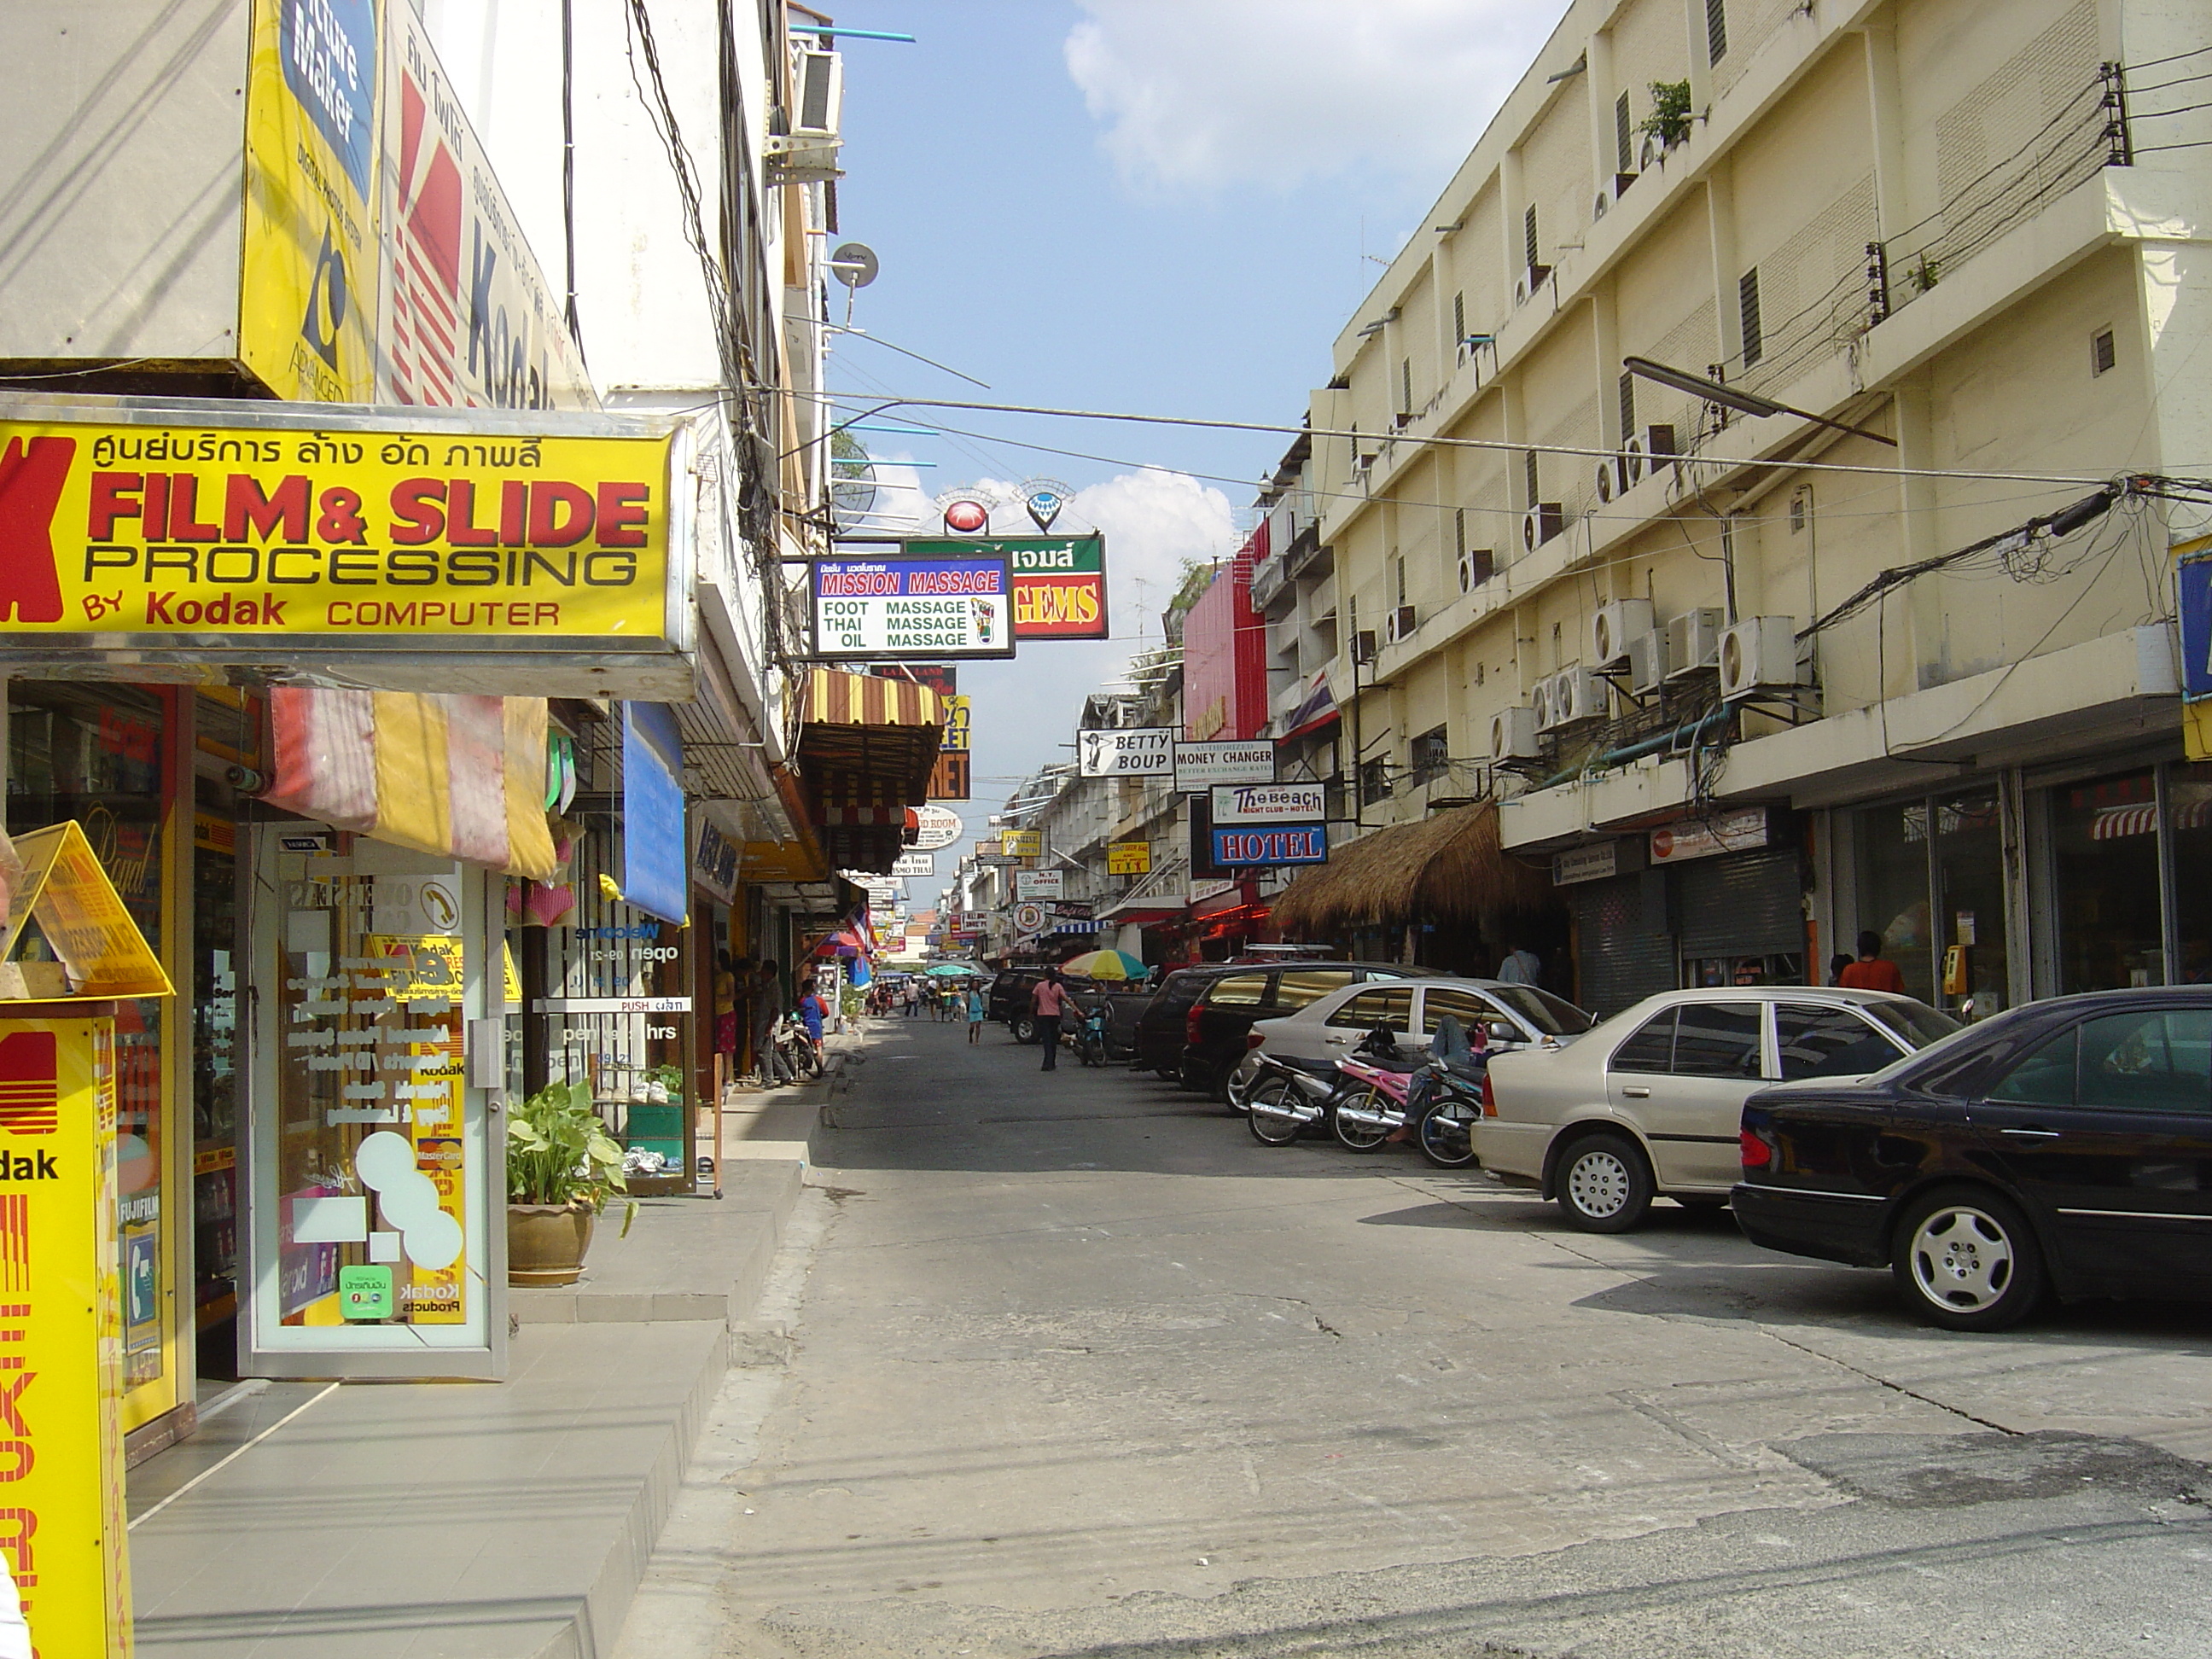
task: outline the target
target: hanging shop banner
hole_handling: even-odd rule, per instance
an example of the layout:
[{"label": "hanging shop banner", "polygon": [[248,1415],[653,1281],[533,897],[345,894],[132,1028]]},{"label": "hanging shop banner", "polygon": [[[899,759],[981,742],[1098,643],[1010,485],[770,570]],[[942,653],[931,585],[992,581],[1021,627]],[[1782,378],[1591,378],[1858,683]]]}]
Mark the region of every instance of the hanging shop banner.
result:
[{"label": "hanging shop banner", "polygon": [[2183,698],[2189,702],[2212,698],[2212,550],[2199,551],[2206,544],[2193,541],[2184,544],[2177,568]]},{"label": "hanging shop banner", "polygon": [[1650,864],[1676,863],[1767,846],[1770,830],[1769,816],[1765,807],[1754,807],[1713,816],[1711,819],[1687,820],[1649,832],[1649,856]]},{"label": "hanging shop banner", "polygon": [[674,713],[662,705],[626,702],[623,707],[623,896],[630,905],[680,927],[688,920],[688,889],[684,850],[682,740]]},{"label": "hanging shop banner", "polygon": [[964,832],[964,825],[957,814],[945,807],[925,805],[915,810],[918,824],[917,836],[910,846],[916,852],[932,852],[941,849],[959,840]]},{"label": "hanging shop banner", "polygon": [[1273,782],[1275,769],[1274,746],[1270,740],[1243,741],[1178,742],[1174,744],[1173,767],[1176,790],[1189,793],[1218,785]]},{"label": "hanging shop banner", "polygon": [[1037,857],[1042,855],[1042,831],[1035,830],[1005,830],[1000,833],[1000,853],[1007,857]]},{"label": "hanging shop banner", "polygon": [[940,707],[945,717],[940,749],[945,751],[966,751],[970,748],[971,707],[970,699],[964,695],[940,696]]},{"label": "hanging shop banner", "polygon": [[113,1020],[0,1018],[0,1119],[8,1147],[0,1164],[0,1337],[10,1368],[0,1389],[6,1422],[6,1508],[0,1508],[0,1540],[36,1652],[46,1656],[121,1656],[131,1652],[121,1422],[123,1316],[117,1234],[117,1106]]},{"label": "hanging shop banner", "polygon": [[1108,850],[1108,871],[1109,874],[1141,875],[1149,873],[1152,868],[1152,849],[1149,842],[1129,842],[1110,844]]},{"label": "hanging shop banner", "polygon": [[1326,816],[1325,785],[1318,783],[1271,784],[1215,787],[1211,793],[1211,819],[1217,827],[1273,824],[1324,819]]},{"label": "hanging shop banner", "polygon": [[936,873],[936,861],[933,853],[908,852],[899,855],[893,866],[890,874],[893,878],[933,877]]},{"label": "hanging shop banner", "polygon": [[935,757],[925,792],[925,799],[963,801],[971,799],[972,769],[970,755],[964,750],[942,750]]},{"label": "hanging shop banner", "polygon": [[1316,823],[1249,829],[1214,828],[1211,833],[1213,865],[1223,869],[1322,864],[1328,860],[1328,845],[1325,824]]},{"label": "hanging shop banner", "polygon": [[183,411],[210,416],[206,425],[180,426],[177,405],[80,422],[32,398],[0,400],[0,665],[54,665],[57,651],[142,653],[135,660],[210,665],[255,659],[276,646],[331,653],[560,653],[592,657],[599,694],[623,690],[626,666],[682,648],[671,632],[670,434],[644,422],[604,416],[534,416],[527,436],[501,416],[495,433],[465,416],[361,418],[205,402]]},{"label": "hanging shop banner", "polygon": [[1012,578],[1014,605],[1013,636],[1018,640],[1109,638],[1103,536],[1095,532],[1079,536],[908,540],[905,544],[908,555],[927,556],[981,553],[1001,554],[1009,559]]},{"label": "hanging shop banner", "polygon": [[1019,870],[1014,875],[1017,898],[1056,897],[1063,891],[1065,872],[1057,868],[1047,870]]},{"label": "hanging shop banner", "polygon": [[1016,651],[1011,627],[1011,576],[1007,559],[1001,556],[836,558],[816,561],[811,567],[813,625],[812,655],[829,659],[909,657],[1011,658]]},{"label": "hanging shop banner", "polygon": [[1085,729],[1078,732],[1079,772],[1082,776],[1132,776],[1167,777],[1172,774],[1175,727]]}]

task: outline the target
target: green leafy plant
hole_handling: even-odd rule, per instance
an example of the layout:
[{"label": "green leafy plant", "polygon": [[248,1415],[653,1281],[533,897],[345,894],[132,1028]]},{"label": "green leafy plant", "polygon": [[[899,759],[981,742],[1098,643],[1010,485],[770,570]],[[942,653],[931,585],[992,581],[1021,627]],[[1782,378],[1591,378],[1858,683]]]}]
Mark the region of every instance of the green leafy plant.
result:
[{"label": "green leafy plant", "polygon": [[1936,285],[1942,276],[1941,263],[1923,253],[1913,265],[1905,271],[1904,279],[1906,285],[1917,294],[1928,292]]},{"label": "green leafy plant", "polygon": [[638,1208],[627,1194],[621,1147],[607,1135],[592,1107],[592,1092],[587,1082],[551,1083],[509,1109],[506,1165],[510,1203],[589,1208],[595,1214],[602,1213],[609,1199],[620,1194],[627,1204],[623,1231],[625,1236]]},{"label": "green leafy plant", "polygon": [[1692,123],[1691,84],[1686,81],[1650,83],[1649,90],[1654,105],[1650,112],[1638,125],[1638,131],[1656,138],[1670,149],[1687,140]]}]

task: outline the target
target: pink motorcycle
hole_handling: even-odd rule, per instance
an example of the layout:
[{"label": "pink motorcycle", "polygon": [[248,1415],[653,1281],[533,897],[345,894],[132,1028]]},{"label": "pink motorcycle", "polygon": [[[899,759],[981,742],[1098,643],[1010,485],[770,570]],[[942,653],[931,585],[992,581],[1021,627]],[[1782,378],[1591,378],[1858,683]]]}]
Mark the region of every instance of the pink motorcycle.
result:
[{"label": "pink motorcycle", "polygon": [[1426,1063],[1424,1060],[1402,1058],[1383,1029],[1380,1028],[1353,1053],[1334,1062],[1343,1079],[1330,1103],[1332,1126],[1338,1139],[1348,1150],[1364,1152],[1375,1151],[1407,1122],[1408,1097],[1413,1078]]}]

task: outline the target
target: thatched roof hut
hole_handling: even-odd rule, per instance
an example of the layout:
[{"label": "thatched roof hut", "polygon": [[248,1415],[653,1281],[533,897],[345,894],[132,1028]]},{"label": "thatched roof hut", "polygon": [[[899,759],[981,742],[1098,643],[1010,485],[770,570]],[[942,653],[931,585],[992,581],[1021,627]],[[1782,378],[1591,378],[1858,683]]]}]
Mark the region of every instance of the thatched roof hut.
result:
[{"label": "thatched roof hut", "polygon": [[1301,873],[1273,902],[1273,921],[1285,938],[1325,937],[1360,927],[1395,927],[1421,921],[1494,929],[1501,918],[1540,912],[1559,902],[1548,873],[1505,854],[1501,845],[1496,803],[1482,802],[1435,813],[1421,822],[1382,830],[1331,851],[1329,863]]}]

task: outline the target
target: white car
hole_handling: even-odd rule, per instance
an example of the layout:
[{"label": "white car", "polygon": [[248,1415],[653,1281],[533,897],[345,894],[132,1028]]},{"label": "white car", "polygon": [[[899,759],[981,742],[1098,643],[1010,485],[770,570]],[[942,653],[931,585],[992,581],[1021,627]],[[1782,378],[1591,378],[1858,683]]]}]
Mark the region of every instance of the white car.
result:
[{"label": "white car", "polygon": [[[1590,1028],[1590,1017],[1575,1006],[1535,987],[1491,980],[1433,978],[1350,986],[1317,1000],[1292,1015],[1255,1022],[1249,1037],[1255,1054],[1261,1051],[1320,1070],[1352,1050],[1378,1025],[1388,1027],[1398,1043],[1426,1045],[1447,1014],[1457,1019],[1471,1037],[1479,1025],[1492,1053],[1569,1042]],[[1249,1054],[1231,1079],[1229,1098],[1241,1110],[1255,1062]]]},{"label": "white car", "polygon": [[1488,1067],[1489,1098],[1474,1138],[1480,1164],[1508,1184],[1534,1188],[1559,1202],[1569,1224],[1589,1232],[1622,1232],[1640,1224],[1656,1194],[1691,1206],[1723,1206],[1740,1176],[1741,1115],[1745,1097],[1770,1082],[1862,1075],[1877,1070],[1958,1029],[1953,1018],[1905,995],[1846,989],[1771,986],[1682,990],[1657,994],[1598,1024],[1568,1048],[1500,1054]]}]

